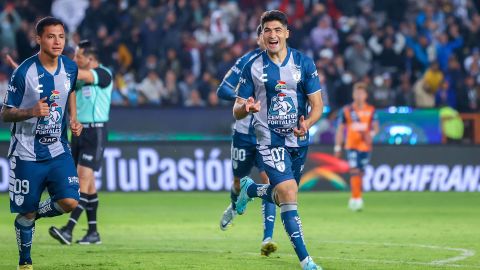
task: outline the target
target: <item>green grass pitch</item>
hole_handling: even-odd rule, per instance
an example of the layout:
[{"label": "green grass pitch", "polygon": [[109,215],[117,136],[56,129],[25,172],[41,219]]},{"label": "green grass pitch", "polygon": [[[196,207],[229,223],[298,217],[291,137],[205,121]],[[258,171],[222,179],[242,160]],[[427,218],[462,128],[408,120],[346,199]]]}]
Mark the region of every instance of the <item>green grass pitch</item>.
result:
[{"label": "green grass pitch", "polygon": [[[279,245],[279,251],[269,258],[259,256],[262,232],[260,200],[256,200],[248,206],[246,215],[236,217],[234,225],[224,232],[219,230],[218,221],[229,199],[228,193],[100,193],[99,228],[104,244],[95,246],[62,246],[48,235],[48,227],[52,225],[64,225],[68,216],[38,220],[32,253],[35,270],[90,269],[94,270],[133,269],[260,269],[283,270],[300,269],[297,259],[284,231],[280,218],[277,218],[274,236]],[[360,213],[351,213],[346,207],[349,193],[300,193],[299,206],[307,246],[311,256],[327,270],[339,269],[361,269],[370,270],[400,269],[405,270],[422,269],[480,269],[480,195],[473,193],[365,193],[366,209]],[[17,251],[13,225],[14,215],[9,213],[7,194],[0,194],[0,269],[16,269]],[[83,214],[74,233],[74,240],[83,236],[87,218]]]}]

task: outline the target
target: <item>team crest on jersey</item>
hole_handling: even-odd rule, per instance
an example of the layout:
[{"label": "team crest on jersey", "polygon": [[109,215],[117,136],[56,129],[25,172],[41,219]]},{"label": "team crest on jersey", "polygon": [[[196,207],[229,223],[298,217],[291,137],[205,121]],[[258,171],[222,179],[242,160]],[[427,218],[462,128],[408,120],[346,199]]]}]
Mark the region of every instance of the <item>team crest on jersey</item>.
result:
[{"label": "team crest on jersey", "polygon": [[283,90],[287,90],[287,85],[285,81],[277,80],[277,85],[275,86],[275,90],[281,92]]},{"label": "team crest on jersey", "polygon": [[301,67],[296,65],[293,65],[291,68],[292,75],[294,80],[295,80],[296,83],[299,83],[301,80]]},{"label": "team crest on jersey", "polygon": [[23,205],[24,201],[24,196],[22,195],[15,195],[15,203],[18,205],[16,206],[20,206]]},{"label": "team crest on jersey", "polygon": [[54,101],[60,98],[60,92],[57,90],[53,90],[52,93],[49,98],[50,101]]},{"label": "team crest on jersey", "polygon": [[281,162],[276,162],[275,165],[276,169],[281,172],[283,173],[285,170],[285,164],[282,160]]}]

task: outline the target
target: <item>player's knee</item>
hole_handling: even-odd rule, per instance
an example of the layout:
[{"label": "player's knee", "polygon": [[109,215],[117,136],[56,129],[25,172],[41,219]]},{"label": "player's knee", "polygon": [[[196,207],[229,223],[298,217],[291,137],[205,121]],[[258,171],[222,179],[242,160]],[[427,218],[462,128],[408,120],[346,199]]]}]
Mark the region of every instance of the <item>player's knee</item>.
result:
[{"label": "player's knee", "polygon": [[276,195],[277,193],[279,203],[286,202],[296,202],[297,198],[298,187],[297,186],[295,180],[290,180],[292,181],[287,181],[280,184],[276,186]]},{"label": "player's knee", "polygon": [[78,206],[78,201],[74,199],[64,199],[57,202],[64,211],[64,212],[68,213],[72,211]]}]

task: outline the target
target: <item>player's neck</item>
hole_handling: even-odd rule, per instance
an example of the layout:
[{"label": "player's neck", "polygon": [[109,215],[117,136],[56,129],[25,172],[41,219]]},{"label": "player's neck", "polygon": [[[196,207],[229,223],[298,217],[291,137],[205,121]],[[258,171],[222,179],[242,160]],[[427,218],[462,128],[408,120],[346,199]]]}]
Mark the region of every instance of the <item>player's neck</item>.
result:
[{"label": "player's neck", "polygon": [[54,73],[56,70],[58,66],[58,56],[53,57],[41,51],[40,51],[38,55],[40,61],[42,65],[45,69],[51,73]]},{"label": "player's neck", "polygon": [[275,53],[269,52],[267,49],[267,54],[271,60],[273,62],[278,65],[282,64],[287,56],[288,52],[288,49],[285,47],[284,49],[279,51],[280,52]]},{"label": "player's neck", "polygon": [[366,103],[364,102],[355,102],[353,103],[355,108],[362,109],[365,107]]}]

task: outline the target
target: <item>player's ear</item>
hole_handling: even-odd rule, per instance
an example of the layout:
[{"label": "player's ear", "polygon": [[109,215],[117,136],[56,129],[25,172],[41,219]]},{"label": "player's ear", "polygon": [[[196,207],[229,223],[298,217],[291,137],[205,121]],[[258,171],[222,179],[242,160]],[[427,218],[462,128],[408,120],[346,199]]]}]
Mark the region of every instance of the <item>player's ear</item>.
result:
[{"label": "player's ear", "polygon": [[286,39],[290,38],[289,37],[289,31],[287,27],[286,32]]},{"label": "player's ear", "polygon": [[41,36],[37,35],[36,36],[36,42],[39,46],[41,41]]}]

